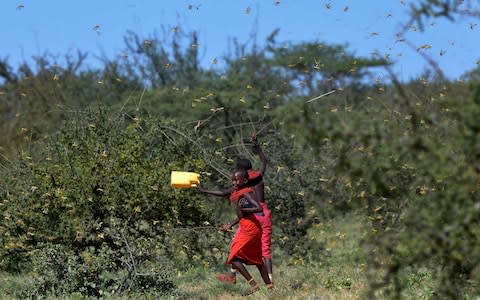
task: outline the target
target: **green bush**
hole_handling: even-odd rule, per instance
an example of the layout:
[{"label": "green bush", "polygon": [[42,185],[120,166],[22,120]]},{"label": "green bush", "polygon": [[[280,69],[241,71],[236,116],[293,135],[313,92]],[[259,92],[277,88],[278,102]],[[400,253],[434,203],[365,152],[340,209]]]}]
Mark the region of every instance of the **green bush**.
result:
[{"label": "green bush", "polygon": [[479,266],[480,260],[473,253],[479,253],[477,238],[480,217],[478,188],[480,169],[478,162],[480,155],[480,130],[478,119],[480,112],[480,98],[457,98],[453,96],[444,97],[448,86],[443,86],[439,90],[434,86],[423,92],[430,95],[440,95],[440,99],[418,97],[414,102],[406,97],[396,101],[380,98],[373,100],[356,109],[331,112],[313,120],[315,132],[329,141],[324,144],[318,143],[318,139],[310,141],[330,153],[337,153],[335,164],[338,178],[344,182],[344,187],[348,188],[344,195],[351,194],[350,204],[363,210],[371,225],[371,230],[365,237],[365,244],[369,250],[368,272],[372,290],[385,289],[394,297],[400,297],[407,286],[409,273],[426,268],[431,275],[435,294],[444,297],[455,298],[478,293]]},{"label": "green bush", "polygon": [[[175,135],[175,131],[166,132],[166,128],[176,129],[176,124],[167,122],[146,122],[141,120],[107,116],[105,112],[77,116],[66,124],[57,134],[37,145],[28,153],[22,153],[18,162],[5,172],[2,182],[0,211],[4,221],[0,227],[0,268],[7,271],[42,270],[32,266],[30,261],[38,256],[38,251],[49,251],[44,245],[58,245],[67,249],[63,252],[65,262],[75,265],[75,270],[64,275],[75,278],[84,273],[96,277],[87,282],[95,282],[100,274],[93,269],[82,270],[78,268],[84,263],[79,253],[88,252],[93,257],[103,257],[100,253],[107,252],[105,259],[98,259],[97,264],[108,264],[102,269],[109,270],[111,261],[115,263],[114,271],[128,269],[124,258],[133,255],[141,255],[141,247],[127,255],[125,240],[117,233],[126,228],[133,245],[143,240],[153,244],[168,238],[168,228],[201,226],[206,223],[214,224],[210,213],[211,207],[193,191],[172,189],[169,185],[171,170],[209,170],[198,150],[190,148],[190,141],[185,137]],[[170,260],[179,252],[173,248],[167,251],[160,249],[155,255],[170,254]],[[143,258],[138,260],[138,269],[147,259]],[[203,249],[199,246],[196,250],[201,255]],[[91,294],[86,285],[84,293]],[[46,265],[45,270],[54,271]],[[52,277],[45,273],[44,278]]]},{"label": "green bush", "polygon": [[[125,115],[110,115],[103,110],[93,112],[78,113],[60,129],[58,133],[34,145],[29,152],[22,152],[11,168],[3,170],[0,211],[4,221],[0,226],[0,269],[10,272],[32,271],[36,276],[35,287],[27,290],[39,294],[79,292],[86,295],[98,296],[151,287],[167,290],[172,288],[169,278],[158,270],[184,270],[192,266],[223,267],[231,236],[219,234],[217,230],[220,222],[231,218],[233,210],[191,189],[178,190],[170,187],[170,172],[175,169],[202,173],[202,182],[218,186],[230,186],[228,169],[233,170],[235,151],[218,149],[217,143],[212,143],[211,135],[206,139],[193,129],[184,128],[174,121],[147,119]],[[298,175],[305,167],[289,141],[273,131],[261,138],[270,163],[266,177],[268,201],[272,211],[274,230],[273,243],[296,257],[322,248],[314,242],[305,243],[303,239],[314,219],[308,212],[315,199],[309,191],[317,189]],[[256,154],[244,153],[254,160]],[[237,149],[239,157],[243,149]]]}]

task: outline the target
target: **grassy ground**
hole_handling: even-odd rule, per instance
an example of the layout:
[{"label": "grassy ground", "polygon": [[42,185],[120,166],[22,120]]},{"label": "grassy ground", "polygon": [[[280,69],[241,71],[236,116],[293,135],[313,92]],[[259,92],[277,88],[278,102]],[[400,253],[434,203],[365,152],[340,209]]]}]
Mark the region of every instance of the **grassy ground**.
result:
[{"label": "grassy ground", "polygon": [[[275,291],[269,291],[264,287],[259,291],[249,297],[253,299],[360,299],[366,288],[366,281],[363,274],[365,264],[361,248],[358,243],[358,238],[364,230],[360,218],[349,216],[328,223],[315,225],[309,238],[316,239],[323,243],[326,249],[320,261],[309,264],[299,260],[290,260],[282,255],[278,249],[274,253],[274,273]],[[243,299],[242,293],[249,285],[239,276],[236,285],[230,285],[218,282],[216,278],[217,273],[212,269],[196,268],[185,272],[177,274],[174,281],[178,288],[172,295],[162,297],[174,299]],[[21,290],[31,279],[25,276],[15,276],[7,274],[0,274],[0,299],[13,299],[16,291]],[[157,296],[133,295],[123,295],[111,299],[157,299]],[[252,275],[260,282],[260,277],[256,268],[249,268]],[[81,295],[71,295],[67,297],[60,297],[57,299],[82,299]]]},{"label": "grassy ground", "polygon": [[[282,256],[279,250],[274,251],[274,277],[275,289],[272,293],[264,287],[248,298],[253,299],[364,299],[368,287],[365,273],[366,259],[359,241],[368,229],[364,224],[361,217],[354,215],[348,215],[343,217],[339,217],[329,222],[315,225],[308,238],[319,240],[325,248],[317,262],[313,263],[307,263],[299,259],[293,260]],[[172,294],[167,296],[130,294],[121,296],[112,297],[108,299],[207,299],[245,299],[240,295],[249,286],[242,278],[238,277],[236,285],[222,284],[215,279],[217,274],[213,269],[195,268],[185,272],[176,274],[174,281],[177,288]],[[0,274],[0,299],[13,299],[14,291],[19,290],[32,279],[26,277]],[[418,277],[410,289],[405,295],[405,299],[427,299],[431,297],[428,288],[428,273]],[[56,299],[85,299],[80,295],[70,295]],[[260,282],[260,277],[255,267],[254,267],[249,269],[252,275]],[[382,299],[382,295],[377,295]]]},{"label": "grassy ground", "polygon": [[[362,299],[367,287],[364,274],[365,260],[362,249],[359,243],[359,238],[366,230],[358,216],[345,216],[328,223],[316,225],[309,238],[317,239],[325,245],[326,250],[320,261],[313,263],[307,263],[300,261],[290,261],[286,259],[274,265],[274,272],[275,292],[263,288],[249,298],[256,299]],[[179,296],[189,299],[244,299],[241,294],[249,285],[239,276],[236,286],[220,283],[215,278],[216,274],[207,270],[200,270],[196,269],[181,275],[177,278],[177,284],[181,292]],[[254,266],[249,272],[259,281],[258,272]]]}]

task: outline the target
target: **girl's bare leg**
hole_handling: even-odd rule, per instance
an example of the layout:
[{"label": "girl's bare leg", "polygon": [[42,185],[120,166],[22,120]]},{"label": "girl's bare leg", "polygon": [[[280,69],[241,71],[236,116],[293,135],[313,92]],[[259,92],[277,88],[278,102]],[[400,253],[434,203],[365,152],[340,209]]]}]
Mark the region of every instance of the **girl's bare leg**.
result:
[{"label": "girl's bare leg", "polygon": [[[248,271],[243,264],[243,263],[237,260],[233,260],[235,261],[232,261],[232,266],[236,269],[237,269],[240,274],[247,280],[250,286],[243,294],[245,296],[249,295],[259,290],[260,288],[259,286],[249,273]],[[268,275],[267,273],[267,277],[268,279]]]},{"label": "girl's bare leg", "polygon": [[263,265],[257,265],[257,267],[265,284],[269,285],[270,283],[271,285],[271,281],[266,267],[265,264],[261,264]]},{"label": "girl's bare leg", "polygon": [[233,260],[232,263],[233,268],[234,268],[248,281],[249,281],[253,278],[252,277],[248,271],[243,264],[243,263],[237,260]]}]

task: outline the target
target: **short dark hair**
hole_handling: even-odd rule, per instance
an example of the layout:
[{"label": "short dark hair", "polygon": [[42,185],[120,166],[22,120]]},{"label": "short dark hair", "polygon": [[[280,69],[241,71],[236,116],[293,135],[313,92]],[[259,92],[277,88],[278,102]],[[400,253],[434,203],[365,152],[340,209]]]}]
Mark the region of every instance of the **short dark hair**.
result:
[{"label": "short dark hair", "polygon": [[245,158],[239,158],[237,161],[237,168],[242,169],[248,170],[252,169],[252,165],[250,161],[251,160],[249,160]]},{"label": "short dark hair", "polygon": [[242,177],[247,179],[248,181],[248,171],[246,169],[242,168],[239,168],[235,170],[234,174],[239,173]]}]

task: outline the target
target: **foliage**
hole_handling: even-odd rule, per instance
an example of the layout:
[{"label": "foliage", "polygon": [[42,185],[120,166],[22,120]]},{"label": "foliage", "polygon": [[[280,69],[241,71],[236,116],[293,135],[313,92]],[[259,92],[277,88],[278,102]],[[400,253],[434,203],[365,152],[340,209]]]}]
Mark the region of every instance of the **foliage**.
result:
[{"label": "foliage", "polygon": [[[409,83],[400,83],[392,76],[392,83],[367,82],[372,67],[388,65],[384,60],[359,58],[343,46],[309,42],[299,44],[277,43],[273,32],[264,48],[234,41],[233,52],[224,56],[224,69],[202,68],[199,63],[197,34],[174,29],[171,35],[141,37],[131,32],[125,37],[126,50],[120,60],[104,60],[103,69],[90,70],[83,67],[84,53],[66,57],[64,66],[52,56],[36,57],[36,66],[22,65],[17,71],[0,59],[1,88],[0,93],[0,165],[0,269],[12,274],[29,272],[34,278],[19,297],[40,296],[75,292],[96,297],[133,292],[170,293],[175,286],[172,273],[200,267],[208,271],[222,268],[230,236],[218,234],[216,227],[233,215],[227,204],[200,195],[193,190],[174,190],[168,186],[170,170],[200,171],[203,184],[216,188],[230,186],[230,174],[238,157],[249,157],[256,165],[257,157],[245,140],[257,132],[268,160],[265,192],[273,217],[273,243],[280,261],[307,269],[310,265],[328,267],[338,263],[331,255],[333,246],[345,242],[345,232],[338,232],[335,241],[309,237],[310,229],[340,215],[361,214],[369,221],[367,231],[360,234],[366,254],[357,246],[350,256],[350,265],[363,264],[354,271],[366,273],[368,298],[408,296],[413,288],[428,282],[421,295],[455,298],[478,294],[479,268],[477,236],[479,232],[479,140],[480,88],[478,84],[478,68],[464,75],[464,82],[451,83],[428,72]],[[330,290],[356,289],[359,279],[342,272],[334,272],[309,280],[304,273],[284,283],[291,290],[299,290],[305,282]],[[418,17],[439,15],[428,12],[446,1],[421,1],[424,5]],[[335,93],[309,102],[304,99],[335,89]]]},{"label": "foliage", "polygon": [[[142,284],[156,285],[170,279],[158,275],[156,270],[168,268],[184,269],[197,264],[214,267],[222,265],[230,237],[219,235],[216,229],[224,214],[212,213],[215,203],[191,190],[175,190],[168,186],[170,170],[191,170],[206,175],[205,181],[213,180],[225,185],[230,173],[224,169],[233,169],[234,155],[240,156],[242,145],[220,148],[191,129],[182,128],[174,122],[112,114],[100,109],[98,112],[79,112],[56,134],[31,148],[30,153],[22,152],[18,162],[5,172],[2,183],[1,213],[5,221],[0,227],[0,253],[1,269],[9,271],[29,270],[38,275],[36,286],[29,291],[41,294],[78,291],[84,294],[96,296],[143,288]],[[269,134],[262,138],[266,153],[271,161],[272,177],[268,191],[277,231],[273,238],[290,254],[301,255],[317,247],[315,243],[304,243],[303,239],[315,217],[306,213],[312,198],[304,197],[307,182],[298,175],[297,164],[301,163],[290,141]],[[55,268],[69,271],[60,274]],[[237,138],[242,140],[241,130]],[[60,287],[61,282],[69,283]]]},{"label": "foliage", "polygon": [[135,81],[128,79],[120,73],[117,65],[113,63],[106,64],[104,70],[89,70],[82,66],[87,54],[78,52],[76,56],[66,55],[64,64],[56,57],[47,53],[34,59],[36,65],[32,66],[25,63],[20,66],[16,73],[8,64],[7,60],[0,60],[0,69],[4,69],[0,74],[4,80],[4,84],[0,86],[0,114],[2,121],[0,128],[0,151],[12,157],[15,150],[20,146],[26,147],[32,142],[42,138],[47,134],[56,130],[68,116],[69,111],[88,106],[100,100],[106,106],[124,98],[139,86]]},{"label": "foliage", "polygon": [[298,83],[301,86],[296,90],[301,92],[305,90],[308,95],[327,92],[334,89],[342,89],[347,86],[351,88],[354,87],[358,89],[362,84],[362,79],[370,74],[370,68],[388,65],[388,62],[382,59],[369,59],[360,57],[348,52],[346,45],[326,45],[320,42],[308,42],[296,44],[286,43],[283,45],[276,45],[274,41],[275,33],[270,38],[269,52],[272,52],[272,57],[269,61],[273,66],[279,68],[281,73],[285,73],[284,77]]},{"label": "foliage", "polygon": [[451,21],[455,21],[458,18],[467,16],[470,17],[479,17],[480,13],[476,7],[478,5],[478,1],[474,0],[453,1],[443,0],[423,0],[416,3],[410,3],[410,10],[411,22],[416,22],[419,26],[421,30],[425,30],[424,22],[431,18],[439,18],[441,17],[446,18]]},{"label": "foliage", "polygon": [[156,32],[145,39],[133,32],[128,32],[124,39],[126,49],[119,65],[128,78],[136,78],[148,86],[155,88],[176,86],[180,88],[194,88],[198,79],[200,79],[203,72],[199,65],[198,50],[198,34],[194,32],[187,33],[177,26],[174,28],[172,36],[164,27],[160,35]]},{"label": "foliage", "polygon": [[350,187],[356,207],[363,208],[371,221],[372,228],[366,242],[371,249],[369,263],[370,283],[373,291],[379,288],[385,288],[398,298],[405,288],[404,269],[415,270],[427,268],[436,276],[435,294],[455,298],[468,293],[467,287],[478,280],[479,260],[470,255],[479,251],[474,235],[479,231],[478,189],[480,169],[478,163],[479,127],[473,120],[478,118],[480,108],[478,99],[458,99],[447,97],[432,88],[433,92],[441,95],[439,101],[435,98],[419,98],[412,104],[408,98],[396,103],[387,102],[385,98],[377,98],[384,103],[371,103],[355,110],[333,111],[313,119],[315,135],[326,138],[327,143],[319,143],[318,139],[308,141],[337,154],[336,163],[337,176],[342,176],[346,187]]},{"label": "foliage", "polygon": [[[59,133],[22,156],[2,181],[1,213],[5,222],[0,226],[1,266],[4,270],[19,271],[29,266],[29,262],[44,245],[63,245],[70,253],[88,251],[94,256],[101,257],[101,252],[105,250],[109,259],[117,263],[117,268],[125,265],[122,260],[150,248],[142,246],[132,254],[127,245],[117,232],[122,228],[128,228],[128,238],[132,238],[135,244],[142,240],[152,243],[172,239],[174,233],[165,229],[181,226],[195,227],[214,222],[209,216],[209,209],[201,199],[190,192],[181,193],[168,186],[170,170],[209,170],[198,151],[189,148],[190,139],[163,131],[176,126],[168,123],[155,123],[108,116],[104,113],[87,113],[86,117],[77,114]],[[176,255],[176,249],[158,249],[155,255]],[[201,254],[203,249],[199,247],[194,250]],[[140,267],[146,257],[139,261]]]}]

